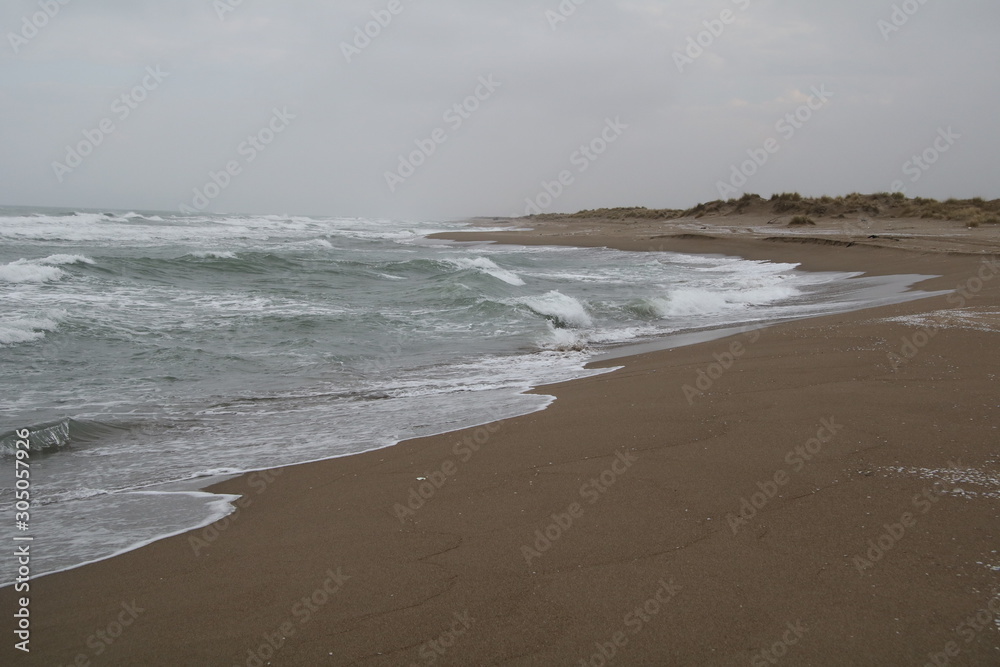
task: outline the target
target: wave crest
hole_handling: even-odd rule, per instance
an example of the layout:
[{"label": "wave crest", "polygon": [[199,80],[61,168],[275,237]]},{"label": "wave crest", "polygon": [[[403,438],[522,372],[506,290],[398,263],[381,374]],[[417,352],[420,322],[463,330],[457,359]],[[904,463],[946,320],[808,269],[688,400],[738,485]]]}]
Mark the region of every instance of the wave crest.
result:
[{"label": "wave crest", "polygon": [[94,264],[93,260],[82,255],[56,254],[44,258],[34,259],[20,259],[5,265],[0,265],[0,282],[15,284],[40,284],[58,281],[65,276],[65,272],[57,267],[78,264]]},{"label": "wave crest", "polygon": [[43,318],[16,317],[7,319],[0,319],[0,347],[12,346],[17,344],[33,342],[44,338],[46,333],[55,331],[59,324],[51,319]]},{"label": "wave crest", "polygon": [[228,251],[195,251],[186,256],[200,259],[237,259],[236,253]]},{"label": "wave crest", "polygon": [[60,280],[66,274],[61,270],[54,267],[42,265],[36,262],[21,259],[5,265],[0,265],[0,282],[15,284],[41,284]]},{"label": "wave crest", "polygon": [[522,278],[512,271],[504,269],[488,258],[478,257],[474,258],[460,258],[447,260],[452,264],[463,270],[475,270],[481,273],[491,276],[508,284],[515,286],[524,286],[526,283]]},{"label": "wave crest", "polygon": [[[77,444],[86,444],[100,441],[126,432],[127,428],[94,421],[80,421],[70,418],[65,418],[58,421],[35,425],[28,428],[30,434],[29,439],[31,452],[40,453],[54,453]],[[15,456],[17,436],[16,432],[0,433],[0,456]]]},{"label": "wave crest", "polygon": [[517,300],[522,304],[537,314],[551,321],[556,327],[566,329],[574,328],[579,329],[589,328],[593,326],[593,321],[584,304],[574,298],[553,290],[542,296],[525,297]]}]

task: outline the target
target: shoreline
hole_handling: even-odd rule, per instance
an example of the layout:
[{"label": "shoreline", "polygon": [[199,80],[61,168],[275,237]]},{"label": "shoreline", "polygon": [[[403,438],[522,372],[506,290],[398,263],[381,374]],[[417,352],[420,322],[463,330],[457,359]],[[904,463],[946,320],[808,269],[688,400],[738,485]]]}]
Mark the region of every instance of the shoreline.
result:
[{"label": "shoreline", "polygon": [[[62,573],[115,558],[165,539],[208,529],[214,525],[226,522],[230,516],[239,512],[236,502],[240,496],[227,493],[212,493],[211,489],[233,479],[266,473],[289,468],[356,456],[394,447],[413,438],[405,438],[390,444],[356,452],[340,454],[267,467],[246,469],[200,478],[196,477],[157,483],[135,488],[132,492],[205,496],[209,506],[232,506],[234,510],[219,518],[217,511],[210,517],[190,527],[163,533],[137,542],[100,557],[33,575],[34,579]],[[753,330],[763,329],[781,324],[877,308],[887,305],[873,302],[840,311],[796,316],[782,319],[757,321],[743,326],[714,327],[677,332],[631,342],[602,345],[582,367],[606,366],[605,362],[729,338]],[[493,419],[468,426],[432,433],[424,437],[439,437],[543,411],[557,399],[553,396],[546,405],[530,411]],[[890,305],[933,297],[935,293],[927,292],[907,299],[901,296],[917,291],[916,286],[938,276],[927,276],[925,281],[914,283],[894,273],[887,276],[900,278],[898,284],[907,286]],[[452,233],[456,242],[468,242],[461,238],[476,232],[435,233],[426,238],[450,239]],[[564,382],[556,381],[535,385],[520,393],[544,395],[543,387]],[[713,253],[689,252],[699,256],[712,255],[746,259],[734,253]],[[859,273],[843,280],[855,280],[878,274]],[[0,590],[14,585],[14,581],[0,582]],[[645,247],[644,252],[677,252]],[[532,242],[522,244],[519,240],[510,242],[516,245],[537,245]],[[609,248],[624,250],[615,246]]]},{"label": "shoreline", "polygon": [[[924,376],[952,373],[938,382],[966,398],[986,401],[997,355],[973,362],[994,344],[995,330],[943,328],[900,368],[885,369],[886,355],[919,329],[884,319],[952,308],[945,296],[779,324],[752,340],[733,337],[600,362],[623,370],[532,390],[557,397],[545,411],[358,454],[284,468],[265,484],[252,473],[208,487],[214,493],[241,494],[253,502],[196,556],[188,533],[108,560],[32,581],[37,649],[23,665],[42,657],[66,663],[87,653],[86,636],[113,621],[115,608],[134,598],[147,612],[100,657],[105,664],[183,664],[246,664],[269,632],[277,664],[424,664],[421,648],[450,630],[454,646],[438,657],[443,664],[574,664],[610,644],[622,665],[671,661],[742,665],[784,637],[787,624],[809,626],[796,640],[797,664],[838,664],[865,659],[920,659],[946,645],[950,633],[923,612],[960,617],[988,601],[998,577],[934,540],[962,521],[963,551],[989,553],[995,514],[988,501],[941,495],[889,551],[869,575],[912,615],[878,613],[871,580],[854,572],[839,554],[855,554],[869,537],[878,540],[883,513],[892,527],[928,479],[883,473],[892,465],[938,471],[957,455],[966,467],[994,472],[990,404],[957,406],[973,424],[935,420],[936,390]],[[948,289],[972,279],[981,256],[922,254],[890,248],[733,240],[631,238],[620,234],[563,237],[542,233],[461,234],[462,240],[529,240],[536,243],[711,246],[715,255],[741,249],[781,262],[794,254],[807,269],[939,275],[919,289]],[[812,439],[832,419],[830,446],[783,484],[774,481],[784,453]],[[773,483],[778,491],[732,536],[724,518]],[[421,481],[432,483],[430,497],[402,521],[391,513]],[[1000,304],[998,281],[984,281],[972,305],[984,311]],[[832,629],[798,618],[835,600]],[[996,658],[985,631],[962,654]],[[733,360],[704,392],[697,372]],[[924,556],[949,569],[949,577],[931,576]],[[818,510],[840,540],[810,524]],[[657,611],[623,621],[635,605]],[[929,436],[947,433],[953,452]],[[919,423],[901,430],[899,414]],[[999,308],[983,320],[993,327]]]}]

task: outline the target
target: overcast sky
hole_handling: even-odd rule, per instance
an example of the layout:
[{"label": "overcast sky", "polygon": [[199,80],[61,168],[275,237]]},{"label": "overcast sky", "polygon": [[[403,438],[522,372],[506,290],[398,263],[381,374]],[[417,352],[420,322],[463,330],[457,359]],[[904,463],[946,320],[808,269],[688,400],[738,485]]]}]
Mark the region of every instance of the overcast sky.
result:
[{"label": "overcast sky", "polygon": [[530,199],[546,212],[610,206],[685,207],[734,192],[828,194],[904,189],[909,196],[1000,198],[998,111],[1000,107],[1000,4],[995,0],[669,0],[502,0],[61,0],[5,0],[0,8],[0,204],[72,207],[238,212],[431,219],[524,213]]}]

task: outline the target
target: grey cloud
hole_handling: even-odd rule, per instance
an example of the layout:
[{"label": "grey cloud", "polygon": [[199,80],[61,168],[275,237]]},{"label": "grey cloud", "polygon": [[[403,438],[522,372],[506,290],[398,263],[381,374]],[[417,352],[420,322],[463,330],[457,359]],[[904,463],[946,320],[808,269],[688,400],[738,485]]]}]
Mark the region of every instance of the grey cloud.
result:
[{"label": "grey cloud", "polygon": [[[991,167],[1000,145],[994,119],[1000,96],[995,35],[1000,9],[994,2],[927,3],[886,41],[876,22],[892,16],[894,2],[809,3],[775,0],[692,2],[587,0],[553,30],[545,11],[558,11],[559,0],[513,0],[502,3],[400,0],[403,11],[348,64],[341,48],[389,1],[245,0],[220,20],[212,0],[72,0],[15,54],[8,37],[39,9],[38,1],[16,0],[0,8],[0,109],[1,114],[0,203],[35,205],[175,209],[232,159],[243,169],[210,205],[213,210],[414,218],[512,214],[565,169],[574,169],[572,182],[549,210],[620,205],[683,207],[718,196],[717,183],[775,132],[775,123],[803,103],[811,86],[825,84],[837,94],[745,186],[755,193],[795,190],[813,194],[887,190],[911,155],[924,149],[942,126],[953,126],[964,138],[907,191],[910,195],[1000,197]],[[384,175],[438,127],[448,130],[447,140],[393,193]],[[599,134],[605,119],[619,115],[630,128],[581,174],[570,165],[573,152]],[[60,184],[51,166],[109,116],[116,128]],[[443,112],[474,92],[479,77],[491,74],[504,85],[454,131],[443,119]],[[147,65],[169,70],[169,78],[121,121],[111,110],[112,102],[141,82]],[[265,127],[273,108],[287,107],[298,117],[249,164],[238,147]],[[673,56],[726,9],[736,17],[681,74]]]}]

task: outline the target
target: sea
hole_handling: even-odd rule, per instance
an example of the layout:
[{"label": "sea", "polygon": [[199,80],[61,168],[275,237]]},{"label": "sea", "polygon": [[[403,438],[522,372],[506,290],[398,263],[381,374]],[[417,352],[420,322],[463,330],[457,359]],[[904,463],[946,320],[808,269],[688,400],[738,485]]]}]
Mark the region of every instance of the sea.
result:
[{"label": "sea", "polygon": [[[31,536],[32,576],[72,568],[219,520],[233,511],[232,499],[201,490],[226,475],[342,456],[388,447],[408,438],[436,434],[545,409],[553,398],[524,392],[542,385],[610,371],[587,369],[587,361],[629,346],[665,340],[672,335],[766,324],[924,297],[910,287],[924,276],[862,277],[851,273],[803,272],[795,265],[712,256],[450,242],[428,238],[433,233],[484,229],[482,222],[396,220],[275,215],[189,215],[144,211],[101,211],[0,207],[0,540]],[[17,431],[30,430],[30,514],[27,527],[15,525]],[[15,580],[15,559],[0,559],[0,584]]]}]

